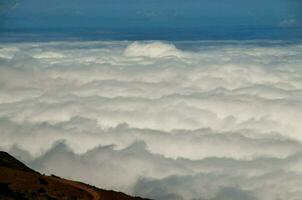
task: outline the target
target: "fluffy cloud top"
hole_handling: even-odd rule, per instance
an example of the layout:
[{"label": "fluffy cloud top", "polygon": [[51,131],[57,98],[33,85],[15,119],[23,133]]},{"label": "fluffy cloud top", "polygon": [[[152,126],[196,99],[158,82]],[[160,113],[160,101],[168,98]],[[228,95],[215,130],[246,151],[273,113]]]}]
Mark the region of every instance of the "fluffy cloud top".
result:
[{"label": "fluffy cloud top", "polygon": [[72,43],[60,42],[0,44],[0,148],[9,151],[36,169],[46,173],[53,173],[69,178],[81,180],[105,188],[119,190],[129,193],[157,199],[195,199],[210,200],[243,199],[270,200],[281,199],[292,200],[301,198],[302,132],[301,120],[302,116],[302,45],[279,42],[266,42],[260,46],[257,42],[201,42],[197,43],[183,42],[168,44],[160,42],[76,42]]}]

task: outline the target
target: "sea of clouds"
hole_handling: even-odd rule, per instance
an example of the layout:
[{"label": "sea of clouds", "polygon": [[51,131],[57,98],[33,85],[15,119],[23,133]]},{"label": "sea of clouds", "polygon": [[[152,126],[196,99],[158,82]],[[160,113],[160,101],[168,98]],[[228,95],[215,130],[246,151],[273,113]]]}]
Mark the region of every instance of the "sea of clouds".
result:
[{"label": "sea of clouds", "polygon": [[300,200],[302,192],[302,43],[266,42],[178,42],[173,44],[165,42],[111,42],[55,42],[33,43],[0,43],[0,148],[13,154],[35,169],[47,174],[52,174],[89,183],[102,188],[122,191],[131,194],[161,200],[188,199],[213,200]]}]

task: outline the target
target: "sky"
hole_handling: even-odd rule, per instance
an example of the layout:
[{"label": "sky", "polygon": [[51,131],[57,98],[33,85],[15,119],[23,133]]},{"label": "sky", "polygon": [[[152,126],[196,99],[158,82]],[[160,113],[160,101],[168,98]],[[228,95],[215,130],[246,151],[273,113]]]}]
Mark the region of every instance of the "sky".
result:
[{"label": "sky", "polygon": [[74,0],[70,1],[52,0],[2,0],[0,28],[4,31],[15,29],[22,30],[22,29],[31,30],[37,29],[68,30],[66,29],[109,31],[116,30],[124,30],[135,33],[152,31],[167,30],[171,32],[179,30],[186,32],[193,32],[202,29],[207,29],[207,33],[216,32],[227,32],[227,30],[235,30],[239,28],[247,29],[272,28],[290,29],[300,27],[302,22],[301,10],[302,10],[301,1],[297,0],[227,0],[150,0]]}]

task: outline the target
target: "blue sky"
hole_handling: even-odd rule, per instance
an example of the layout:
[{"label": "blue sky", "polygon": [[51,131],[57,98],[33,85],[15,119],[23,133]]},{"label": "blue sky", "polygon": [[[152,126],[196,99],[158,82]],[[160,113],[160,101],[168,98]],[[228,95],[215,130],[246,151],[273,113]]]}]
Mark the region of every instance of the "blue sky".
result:
[{"label": "blue sky", "polygon": [[170,27],[191,27],[214,26],[296,26],[301,24],[301,3],[297,0],[198,0],[70,0],[66,1],[58,0],[2,0],[2,27],[11,28],[42,28],[83,27],[101,28],[99,27],[149,27],[157,26]]},{"label": "blue sky", "polygon": [[[201,29],[207,26],[207,33],[203,32],[204,38],[213,33],[223,35],[223,32],[228,32],[229,35],[240,34],[235,31],[232,32],[235,28],[242,27],[249,29],[272,27],[286,29],[301,27],[302,21],[302,5],[301,0],[1,0],[0,30],[4,31],[9,30],[22,30],[47,29],[60,30],[73,29],[106,31],[119,30],[125,30],[137,33],[141,30],[145,35],[149,31],[168,30],[171,34],[171,30],[180,29],[186,32],[194,33],[194,30]],[[294,32],[294,37],[301,37],[301,30],[298,34]],[[244,30],[242,34],[248,34]],[[200,35],[200,31],[195,33]]]}]

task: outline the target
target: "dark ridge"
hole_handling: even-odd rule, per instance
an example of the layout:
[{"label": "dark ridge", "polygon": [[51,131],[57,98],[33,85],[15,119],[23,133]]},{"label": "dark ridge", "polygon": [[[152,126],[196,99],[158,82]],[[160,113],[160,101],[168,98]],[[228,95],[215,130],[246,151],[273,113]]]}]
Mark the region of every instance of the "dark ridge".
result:
[{"label": "dark ridge", "polygon": [[117,191],[101,189],[91,185],[87,184],[84,183],[84,185],[88,186],[101,193],[103,199],[108,200],[151,200],[153,199],[144,198],[137,196],[130,196],[122,192],[117,192]]},{"label": "dark ridge", "polygon": [[12,156],[6,152],[0,151],[0,167],[5,167],[18,170],[26,171],[31,172],[35,172],[35,171],[31,169],[21,162],[16,159]]},{"label": "dark ridge", "polygon": [[135,196],[133,197],[131,197],[121,192],[118,192],[110,190],[103,190],[99,189],[99,191],[101,191],[102,196],[104,199],[108,199],[112,200],[110,199],[126,200],[149,200],[151,199],[147,199]]},{"label": "dark ridge", "polygon": [[146,200],[143,198],[130,196],[121,192],[100,189],[96,187],[80,182],[68,180],[54,175],[48,176],[43,175],[31,169],[6,152],[0,151],[0,200],[11,199],[21,200],[38,199],[56,200],[63,199],[75,199],[88,200],[95,199],[100,196],[102,200]]}]

